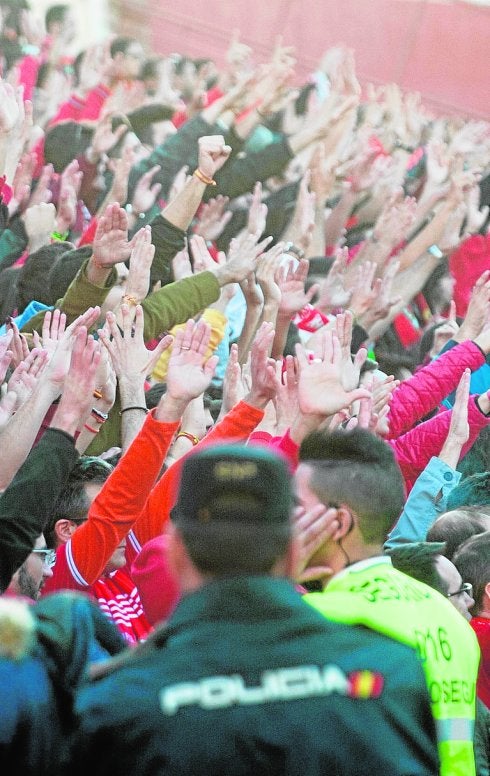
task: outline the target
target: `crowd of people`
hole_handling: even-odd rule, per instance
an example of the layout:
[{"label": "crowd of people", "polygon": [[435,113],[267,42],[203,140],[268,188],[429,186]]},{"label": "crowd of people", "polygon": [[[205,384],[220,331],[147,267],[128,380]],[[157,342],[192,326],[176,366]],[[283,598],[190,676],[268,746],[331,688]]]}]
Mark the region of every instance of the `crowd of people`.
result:
[{"label": "crowd of people", "polygon": [[25,0],[0,0],[0,584],[0,764],[11,774],[288,774],[489,776],[490,754],[490,123],[429,113],[418,94],[404,92],[395,84],[359,86],[353,52],[341,44],[327,50],[306,82],[298,84],[294,48],[276,40],[265,63],[235,32],[223,66],[182,54],[157,55],[132,38],[114,36],[71,57],[77,31],[69,5],[52,5],[42,21]]}]

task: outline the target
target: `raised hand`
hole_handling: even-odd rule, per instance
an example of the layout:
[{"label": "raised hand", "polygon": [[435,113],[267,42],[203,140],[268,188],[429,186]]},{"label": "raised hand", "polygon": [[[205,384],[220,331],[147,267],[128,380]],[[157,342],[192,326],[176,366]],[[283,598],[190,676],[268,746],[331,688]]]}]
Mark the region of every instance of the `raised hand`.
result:
[{"label": "raised hand", "polygon": [[[312,156],[309,167],[310,175],[309,188],[316,198],[316,204],[323,206],[326,200],[331,194],[334,188],[336,175],[336,160],[332,158],[327,159],[325,149],[324,143],[318,143]],[[313,205],[315,204],[315,200],[313,200]]]},{"label": "raised hand", "polygon": [[47,362],[47,352],[34,348],[28,355],[16,368],[13,372],[8,382],[7,387],[8,392],[15,392],[17,397],[16,404],[16,409],[19,409],[32,394],[45,367]]},{"label": "raised hand", "polygon": [[28,238],[28,243],[32,252],[43,245],[49,242],[50,235],[55,230],[56,220],[56,210],[54,205],[50,203],[40,203],[29,207],[21,216]]},{"label": "raised hand", "polygon": [[311,174],[310,170],[307,170],[302,179],[300,185],[294,213],[288,233],[296,244],[300,246],[303,250],[307,250],[310,244],[315,224],[315,216],[316,194],[309,189]]},{"label": "raised hand", "polygon": [[111,359],[107,350],[101,346],[101,356],[95,377],[95,381],[96,389],[94,393],[93,407],[103,413],[108,414],[112,408],[116,399],[117,377]]},{"label": "raised hand", "polygon": [[251,386],[250,391],[245,400],[254,406],[264,408],[270,400],[274,399],[277,390],[276,375],[276,364],[275,360],[270,358],[269,354],[275,335],[275,331],[271,323],[264,322],[257,331],[251,348],[250,359]]},{"label": "raised hand", "polygon": [[376,222],[373,232],[373,240],[381,242],[383,245],[394,246],[401,242],[415,222],[417,212],[417,203],[414,197],[403,197],[401,191],[397,191],[387,202]]},{"label": "raised hand", "polygon": [[174,280],[177,281],[186,277],[190,277],[193,273],[193,269],[191,264],[188,250],[185,248],[176,254],[172,260],[172,272]]},{"label": "raised hand", "polygon": [[19,119],[19,104],[17,98],[15,89],[7,82],[0,78],[0,132],[6,134],[10,133],[16,125]]},{"label": "raised hand", "polygon": [[374,323],[387,317],[393,307],[401,301],[401,296],[392,297],[392,286],[399,267],[399,261],[391,261],[386,270],[383,277],[369,281],[371,276],[368,271],[364,284],[363,280],[357,288],[356,298],[351,299],[351,307],[357,317],[360,324],[368,331]]},{"label": "raised hand", "polygon": [[215,199],[211,199],[201,207],[197,224],[195,229],[195,233],[207,241],[214,241],[220,236],[232,217],[232,211],[226,209],[230,198],[219,195]]},{"label": "raised hand", "polygon": [[347,311],[336,316],[336,331],[341,350],[342,364],[342,384],[345,390],[349,391],[359,387],[360,372],[367,358],[367,348],[360,348],[353,359],[351,353],[353,322],[353,315],[351,311]]},{"label": "raised hand", "polygon": [[207,270],[212,270],[216,264],[207,247],[205,239],[199,234],[194,234],[189,241],[189,245],[192,253],[194,273],[196,273]]},{"label": "raised hand", "polygon": [[334,262],[326,278],[322,283],[320,287],[318,299],[316,303],[316,307],[323,312],[330,312],[335,309],[344,307],[349,304],[352,294],[352,290],[347,286],[346,279],[346,273],[348,257],[348,248],[341,248],[336,251]]},{"label": "raised hand", "polygon": [[318,356],[309,362],[304,346],[296,344],[296,352],[299,368],[298,396],[301,414],[321,417],[327,417],[341,410],[350,406],[353,402],[370,396],[370,392],[363,388],[346,391],[342,384],[342,356],[340,344],[337,335],[328,329],[322,333],[321,346]]},{"label": "raised hand", "polygon": [[211,327],[201,319],[197,323],[191,318],[183,329],[177,329],[168,366],[166,383],[168,396],[177,402],[186,404],[205,391],[212,379],[218,360],[218,356],[212,356],[206,360],[205,358],[211,333]]},{"label": "raised hand", "polygon": [[36,163],[36,155],[32,153],[26,153],[22,155],[17,166],[12,184],[12,197],[8,206],[11,217],[17,210],[22,210],[27,201],[29,200],[33,175]]},{"label": "raised hand", "polygon": [[133,304],[141,302],[148,294],[150,283],[150,273],[155,251],[155,247],[151,241],[151,227],[148,225],[138,231],[131,242],[132,247],[129,264],[129,271],[126,282],[126,289],[122,300]]},{"label": "raised hand", "polygon": [[468,404],[470,387],[471,369],[465,369],[457,387],[455,396],[455,400],[452,411],[448,436],[461,447],[465,445],[469,438],[470,430],[468,420]]},{"label": "raised hand", "polygon": [[[108,169],[113,173],[113,177],[110,191],[107,198],[111,203],[117,203],[123,206],[128,197],[129,175],[135,159],[135,154],[134,149],[130,147],[125,147],[121,156],[115,159],[111,159],[107,164]],[[101,207],[103,208],[104,202]]]},{"label": "raised hand", "polygon": [[261,182],[256,182],[254,188],[251,202],[250,202],[247,226],[247,231],[251,234],[257,234],[260,236],[264,233],[266,226],[266,221],[268,210],[267,205],[262,202],[262,186]]},{"label": "raised hand", "polygon": [[267,237],[259,243],[257,242],[259,235],[246,234],[245,236],[231,241],[228,256],[228,261],[220,274],[222,274],[224,282],[241,282],[251,272],[255,271],[257,259],[272,240],[272,237]]},{"label": "raised hand", "polygon": [[109,269],[113,265],[124,261],[129,257],[131,248],[128,239],[128,221],[126,211],[116,203],[108,206],[104,214],[100,217],[93,243],[93,254],[92,259],[96,267]]},{"label": "raised hand", "polygon": [[102,343],[109,353],[117,378],[134,376],[143,379],[151,373],[161,354],[172,344],[173,338],[169,335],[165,336],[153,351],[146,349],[143,335],[144,325],[144,316],[142,307],[138,304],[135,309],[134,327],[131,313],[128,305],[123,304],[121,308],[122,324],[122,334],[118,326],[114,313],[108,312],[106,316],[106,327],[99,330],[98,334]]},{"label": "raised hand", "polygon": [[262,292],[264,305],[271,305],[278,310],[281,300],[281,291],[276,279],[279,268],[280,261],[285,247],[284,243],[278,243],[262,255],[255,274],[257,282]]},{"label": "raised hand", "polygon": [[180,194],[184,187],[186,183],[190,178],[188,174],[189,169],[188,165],[184,165],[176,174],[169,191],[168,198],[168,203],[170,203]]},{"label": "raised hand", "polygon": [[66,167],[61,176],[59,198],[57,212],[57,230],[62,234],[68,231],[74,224],[76,219],[78,196],[80,190],[83,174],[79,169],[78,161],[74,160]]},{"label": "raised hand", "polygon": [[213,179],[214,175],[225,163],[229,157],[231,152],[231,147],[225,144],[223,135],[216,135],[214,136],[204,136],[198,139],[198,168],[204,176]]},{"label": "raised hand", "polygon": [[25,335],[21,334],[14,320],[10,320],[7,325],[8,329],[13,333],[9,341],[9,346],[12,353],[12,361],[15,368],[17,366],[29,356],[29,349]]},{"label": "raised hand", "polygon": [[480,199],[481,193],[479,185],[473,185],[466,193],[466,210],[467,216],[466,231],[471,234],[477,233],[485,223],[488,217],[490,208],[487,206],[480,208]]},{"label": "raised hand", "polygon": [[96,164],[100,158],[111,151],[117,144],[128,130],[127,125],[121,124],[114,130],[112,130],[112,116],[108,115],[97,123],[93,136],[91,144],[86,153],[87,158],[90,163]]},{"label": "raised hand", "polygon": [[78,425],[87,417],[94,403],[93,395],[95,386],[96,376],[101,357],[101,346],[92,336],[88,335],[86,326],[80,324],[73,335],[71,345],[69,366],[65,377],[62,395],[56,412],[51,422],[51,426],[57,426],[67,415],[73,425],[72,434]]},{"label": "raised hand", "polygon": [[281,294],[281,299],[279,307],[279,317],[291,317],[309,304],[314,296],[320,289],[319,284],[313,284],[308,291],[305,291],[305,284],[308,276],[309,262],[305,259],[301,259],[296,266],[291,261],[287,267],[280,268],[277,274],[276,278]]},{"label": "raised hand", "polygon": [[90,307],[87,311],[74,320],[65,330],[58,340],[58,345],[55,350],[43,375],[52,385],[57,391],[61,393],[69,368],[71,356],[73,348],[74,340],[80,328],[90,329],[96,322],[100,314],[100,307]]},{"label": "raised hand", "polygon": [[315,563],[315,556],[324,544],[333,536],[340,526],[337,516],[337,509],[326,507],[323,503],[319,502],[306,509],[302,506],[296,508],[293,514],[293,520],[294,532],[297,540],[298,552],[297,564],[294,574],[295,581],[304,582],[315,580],[325,580],[333,575],[333,569],[324,565]]},{"label": "raised hand", "polygon": [[50,189],[50,185],[53,174],[53,164],[49,164],[44,166],[41,173],[34,190],[31,195],[29,202],[30,207],[43,203],[50,203],[52,198],[52,193]]},{"label": "raised hand", "polygon": [[4,335],[0,336],[0,386],[4,380],[13,357],[13,350],[10,348],[13,336],[13,330],[11,329]]},{"label": "raised hand", "polygon": [[226,53],[226,59],[234,78],[248,69],[250,65],[250,58],[253,50],[246,44],[239,40],[240,35],[239,30],[234,29],[232,35],[229,47]]},{"label": "raised hand", "polygon": [[400,383],[400,381],[395,379],[393,375],[391,375],[381,380],[375,377],[372,386],[373,412],[380,415],[384,408],[388,407],[393,393]]},{"label": "raised hand", "polygon": [[277,433],[282,434],[286,432],[291,426],[298,413],[299,408],[298,393],[298,370],[296,361],[293,356],[289,355],[285,357],[284,362],[280,359],[276,364],[276,396],[274,400],[274,404],[276,412],[276,417]]},{"label": "raised hand", "polygon": [[139,178],[138,182],[135,188],[131,204],[135,215],[145,214],[154,206],[162,187],[160,182],[153,183],[153,179],[156,174],[161,171],[160,165],[155,165]]},{"label": "raised hand", "polygon": [[33,332],[33,341],[36,348],[41,348],[47,352],[49,362],[55,351],[65,331],[66,325],[66,314],[57,309],[52,311],[48,310],[45,315],[42,328],[42,338],[40,338],[37,332]]},{"label": "raised hand", "polygon": [[[483,333],[483,331],[490,315],[490,270],[485,270],[480,276],[473,287],[465,318],[454,338],[457,341],[462,342],[469,339],[476,339],[481,335],[488,339]],[[483,349],[487,352],[486,346],[478,342]]]},{"label": "raised hand", "polygon": [[222,405],[220,416],[221,417],[228,413],[239,401],[243,399],[245,393],[242,380],[242,373],[241,366],[238,359],[238,345],[235,343],[231,345],[229,357],[226,368],[223,382]]}]

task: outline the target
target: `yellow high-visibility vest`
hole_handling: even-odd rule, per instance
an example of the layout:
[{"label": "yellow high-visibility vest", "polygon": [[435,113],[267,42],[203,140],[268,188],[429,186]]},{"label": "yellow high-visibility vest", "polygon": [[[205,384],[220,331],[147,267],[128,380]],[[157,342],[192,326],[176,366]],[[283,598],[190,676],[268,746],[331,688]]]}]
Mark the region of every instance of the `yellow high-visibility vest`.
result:
[{"label": "yellow high-visibility vest", "polygon": [[476,699],[476,681],[480,657],[478,642],[472,628],[448,600],[434,589],[395,569],[388,557],[378,557],[355,564],[333,577],[323,592],[306,594],[304,599],[328,619],[348,624],[360,624],[412,647],[417,651],[425,673],[437,733],[441,776],[474,776],[476,772],[473,745]]}]

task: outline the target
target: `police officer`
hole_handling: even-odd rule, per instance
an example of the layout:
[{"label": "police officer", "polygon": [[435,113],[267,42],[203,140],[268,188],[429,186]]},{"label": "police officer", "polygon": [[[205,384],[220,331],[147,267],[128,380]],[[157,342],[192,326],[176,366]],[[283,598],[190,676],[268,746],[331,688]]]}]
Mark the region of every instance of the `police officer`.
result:
[{"label": "police officer", "polygon": [[124,775],[253,774],[366,775],[376,773],[432,776],[438,769],[435,729],[422,669],[412,649],[366,628],[330,622],[304,602],[289,580],[295,568],[296,547],[291,528],[292,499],[289,474],[285,462],[259,447],[222,446],[196,452],[184,462],[178,501],[173,511],[169,542],[169,561],[180,578],[183,597],[169,623],[117,665],[109,665],[100,677],[82,690],[78,698],[79,729],[72,755],[71,773]]}]

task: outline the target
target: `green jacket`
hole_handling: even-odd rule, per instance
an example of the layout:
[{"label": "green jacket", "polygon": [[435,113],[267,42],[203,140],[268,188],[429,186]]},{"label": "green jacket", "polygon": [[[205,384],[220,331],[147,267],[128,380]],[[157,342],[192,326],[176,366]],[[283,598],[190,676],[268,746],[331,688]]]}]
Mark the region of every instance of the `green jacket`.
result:
[{"label": "green jacket", "polygon": [[303,602],[288,580],[267,577],[239,577],[214,580],[181,601],[165,630],[158,632],[104,677],[81,689],[76,706],[79,716],[78,733],[71,759],[70,774],[101,774],[169,776],[207,774],[232,776],[280,774],[318,776],[336,775],[352,776],[437,774],[438,763],[434,727],[422,671],[412,650],[362,627],[349,627],[328,622]]}]

